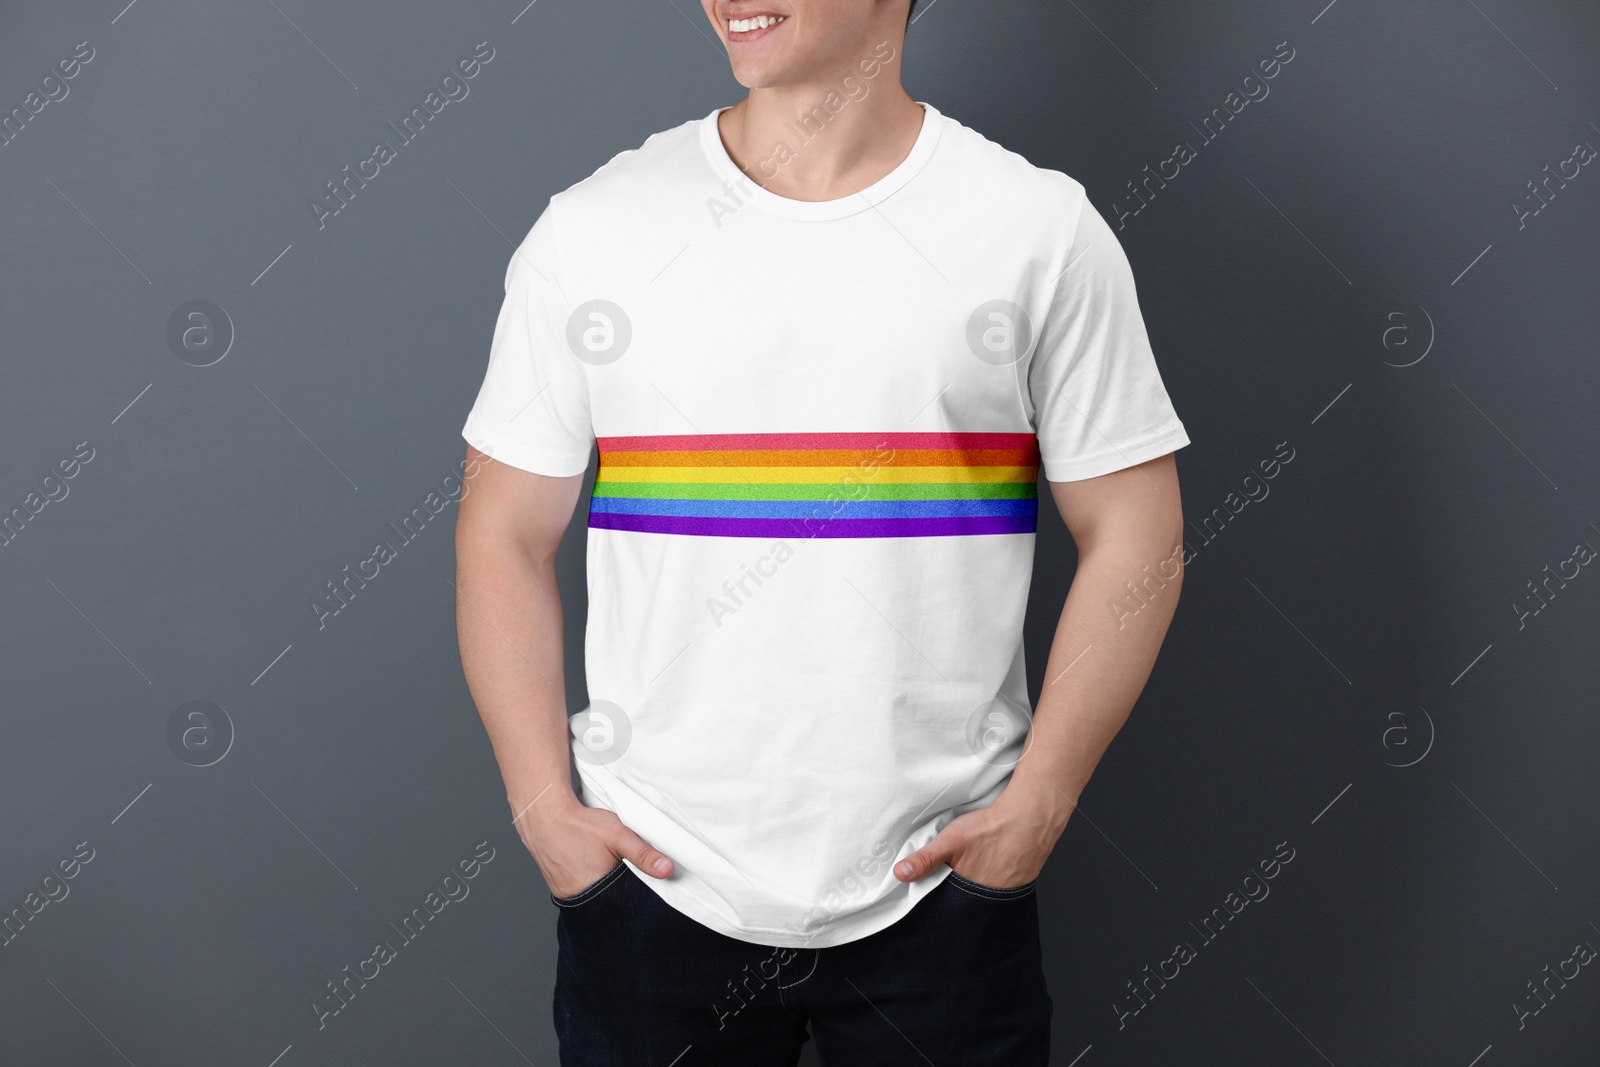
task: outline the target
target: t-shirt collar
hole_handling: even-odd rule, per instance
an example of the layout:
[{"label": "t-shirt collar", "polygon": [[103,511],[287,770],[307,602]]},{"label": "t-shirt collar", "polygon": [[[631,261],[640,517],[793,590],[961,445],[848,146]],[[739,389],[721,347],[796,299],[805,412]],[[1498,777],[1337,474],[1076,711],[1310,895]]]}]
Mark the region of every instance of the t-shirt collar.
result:
[{"label": "t-shirt collar", "polygon": [[831,220],[849,216],[877,205],[901,188],[920,171],[932,154],[937,143],[942,125],[942,116],[932,105],[918,101],[926,114],[917,138],[905,159],[886,175],[860,191],[841,198],[824,201],[800,201],[777,195],[764,188],[738,168],[726,150],[719,133],[718,120],[726,106],[714,110],[700,122],[700,141],[705,154],[719,181],[731,181],[745,201],[770,213],[801,220]]}]

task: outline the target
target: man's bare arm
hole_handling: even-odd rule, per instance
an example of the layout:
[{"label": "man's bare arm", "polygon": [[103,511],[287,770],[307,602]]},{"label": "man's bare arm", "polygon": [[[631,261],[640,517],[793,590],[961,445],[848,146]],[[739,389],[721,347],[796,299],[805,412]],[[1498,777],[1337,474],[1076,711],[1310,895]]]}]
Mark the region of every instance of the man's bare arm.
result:
[{"label": "man's bare arm", "polygon": [[896,875],[908,881],[924,877],[943,863],[981,884],[1002,887],[1032,881],[1058,839],[1097,764],[1128,717],[1149,676],[1175,610],[1182,581],[1182,514],[1175,459],[1172,453],[1102,477],[1048,484],[1079,550],[1079,564],[1059,620],[1028,744],[1004,792],[991,807],[956,818],[928,846],[896,866]]},{"label": "man's bare arm", "polygon": [[555,567],[556,554],[581,492],[582,476],[555,478],[535,474],[495,461],[468,446],[468,470],[475,470],[461,499],[456,532],[458,637],[467,682],[499,764],[517,829],[556,896],[575,895],[625,857],[652,875],[670,875],[672,863],[621,824],[611,812],[583,807],[571,786],[570,741],[563,676],[563,616]]}]

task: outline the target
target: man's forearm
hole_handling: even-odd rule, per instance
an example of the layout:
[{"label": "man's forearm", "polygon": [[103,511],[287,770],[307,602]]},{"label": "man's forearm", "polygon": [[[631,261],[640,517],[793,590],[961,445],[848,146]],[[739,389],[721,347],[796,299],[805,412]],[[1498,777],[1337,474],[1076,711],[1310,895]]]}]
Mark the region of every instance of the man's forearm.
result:
[{"label": "man's forearm", "polygon": [[1013,803],[1021,802],[1039,813],[1045,825],[1057,832],[1064,827],[1097,764],[1128,717],[1149,676],[1175,610],[1182,581],[1181,541],[1161,534],[1125,539],[1106,539],[1082,553],[1055,634],[1027,748],[1015,768],[1005,796]]},{"label": "man's forearm", "polygon": [[521,816],[537,799],[543,809],[572,799],[570,753],[562,664],[563,619],[553,557],[538,558],[485,534],[476,536],[469,529],[458,538],[457,619],[463,665],[470,690],[493,747],[515,816]]},{"label": "man's forearm", "polygon": [[570,736],[563,681],[563,620],[555,560],[581,490],[583,476],[546,476],[487,461],[472,494],[464,496],[457,520],[458,630],[466,678],[498,761],[517,832],[535,859],[553,896],[573,896],[625,858],[653,878],[671,877],[673,862],[605,809],[585,807],[573,789]]}]

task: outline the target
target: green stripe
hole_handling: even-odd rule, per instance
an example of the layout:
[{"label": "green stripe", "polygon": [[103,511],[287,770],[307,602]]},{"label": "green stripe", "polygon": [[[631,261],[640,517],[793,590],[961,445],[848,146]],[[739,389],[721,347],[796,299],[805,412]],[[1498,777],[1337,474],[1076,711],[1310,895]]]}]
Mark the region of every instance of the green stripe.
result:
[{"label": "green stripe", "polygon": [[779,483],[773,484],[719,483],[614,482],[603,481],[596,483],[594,495],[604,497],[713,500],[823,500],[834,494],[846,499],[899,500],[1025,499],[1037,496],[1037,484],[1032,482],[988,483],[856,483],[847,487],[839,483]]}]

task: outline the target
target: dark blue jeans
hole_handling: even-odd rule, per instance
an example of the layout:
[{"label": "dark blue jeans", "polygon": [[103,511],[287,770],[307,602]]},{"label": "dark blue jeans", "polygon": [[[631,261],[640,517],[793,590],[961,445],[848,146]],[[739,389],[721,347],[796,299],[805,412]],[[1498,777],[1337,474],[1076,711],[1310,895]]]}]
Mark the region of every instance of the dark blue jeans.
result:
[{"label": "dark blue jeans", "polygon": [[1034,888],[992,889],[952,875],[887,929],[841,946],[816,949],[773,948],[741,941],[710,930],[665,903],[622,864],[576,897],[558,899],[558,956],[553,1015],[564,1067],[794,1067],[805,1041],[814,1035],[821,1061],[830,1067],[890,1067],[931,1064],[935,1067],[1046,1067],[1052,1003],[1045,989]]}]

